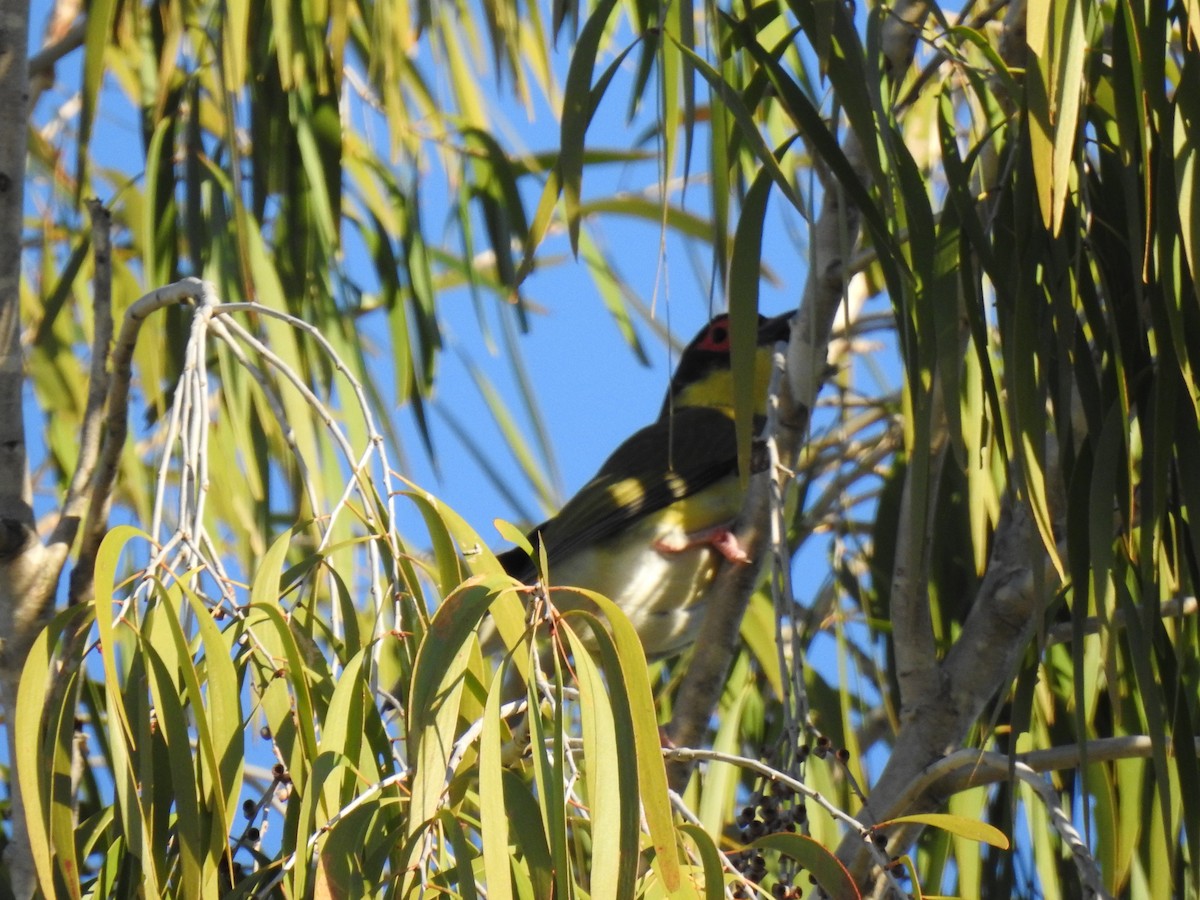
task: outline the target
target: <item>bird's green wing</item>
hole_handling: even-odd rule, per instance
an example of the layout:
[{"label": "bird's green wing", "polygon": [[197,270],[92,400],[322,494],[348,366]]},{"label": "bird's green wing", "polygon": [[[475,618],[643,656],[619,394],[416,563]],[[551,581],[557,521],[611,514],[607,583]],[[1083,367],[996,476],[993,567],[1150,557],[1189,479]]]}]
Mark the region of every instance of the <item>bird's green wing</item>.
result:
[{"label": "bird's green wing", "polygon": [[[545,542],[549,559],[560,558],[618,533],[637,520],[693,494],[736,472],[736,440],[733,421],[724,413],[705,407],[685,407],[632,435],[611,454],[595,477],[565,504],[561,512],[530,533],[531,541],[537,546],[537,535]],[[528,580],[534,573],[526,554],[517,549],[499,556],[506,569],[516,577]]]}]

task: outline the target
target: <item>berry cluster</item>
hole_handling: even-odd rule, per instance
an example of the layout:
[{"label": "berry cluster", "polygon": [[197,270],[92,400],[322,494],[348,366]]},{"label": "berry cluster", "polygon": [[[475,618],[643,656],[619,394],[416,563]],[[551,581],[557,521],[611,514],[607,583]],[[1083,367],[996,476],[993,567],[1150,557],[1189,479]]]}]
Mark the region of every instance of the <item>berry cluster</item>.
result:
[{"label": "berry cluster", "polygon": [[[789,786],[773,782],[769,788],[755,793],[750,804],[742,809],[736,819],[742,841],[748,843],[766,835],[782,832],[794,832],[806,823],[807,811],[804,803]],[[730,855],[730,859],[744,880],[753,884],[761,883],[766,874],[766,858],[761,850],[747,849]],[[772,895],[783,900],[799,897],[801,889],[781,879],[772,888]],[[752,896],[748,884],[733,885],[732,894],[733,898],[747,898]]]},{"label": "berry cluster", "polygon": [[807,744],[802,744],[798,749],[799,760],[803,763],[811,754],[825,760],[832,753],[838,761],[844,764],[849,761],[849,751],[844,748],[834,749],[830,738],[822,735],[817,738],[815,745],[811,747]]},{"label": "berry cluster", "polygon": [[[766,835],[803,829],[807,821],[807,812],[804,799],[791,788],[778,782],[771,782],[769,786],[756,791],[749,804],[741,810],[736,819],[742,843],[750,844]],[[749,847],[730,855],[730,860],[743,879],[743,883],[732,886],[733,898],[748,898],[754,895],[752,885],[760,885],[767,873],[766,859],[762,850]],[[813,746],[803,744],[797,748],[797,761],[802,764],[812,756],[822,759],[832,758],[844,765],[849,759],[849,751],[843,748],[835,748],[829,737],[818,736]],[[793,883],[799,869],[784,868],[771,888],[771,896],[780,900],[798,900],[805,889]],[[816,884],[815,879],[809,876],[809,883]],[[884,840],[881,834],[876,840]]]},{"label": "berry cluster", "polygon": [[750,842],[767,834],[797,831],[797,826],[805,823],[807,815],[806,808],[802,800],[797,801],[793,790],[785,785],[773,783],[768,793],[758,792],[752,799],[752,805],[744,807],[736,819],[744,841]]}]

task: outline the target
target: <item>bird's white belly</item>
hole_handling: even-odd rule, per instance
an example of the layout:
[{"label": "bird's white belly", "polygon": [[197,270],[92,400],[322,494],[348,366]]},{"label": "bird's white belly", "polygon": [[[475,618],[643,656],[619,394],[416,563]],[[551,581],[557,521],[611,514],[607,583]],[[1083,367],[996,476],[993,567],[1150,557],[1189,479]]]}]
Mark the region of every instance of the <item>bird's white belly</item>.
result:
[{"label": "bird's white belly", "polygon": [[[666,526],[661,522],[650,522],[638,525],[593,551],[572,554],[551,567],[549,578],[553,586],[580,587],[603,594],[619,606],[632,622],[649,657],[664,657],[679,651],[693,641],[702,620],[704,606],[698,602],[714,576],[720,555],[710,544],[702,543],[679,550],[659,550],[655,545],[661,541],[686,543],[686,533],[676,526]],[[592,605],[572,598],[569,591],[557,590],[552,595],[553,603],[562,611]]]}]

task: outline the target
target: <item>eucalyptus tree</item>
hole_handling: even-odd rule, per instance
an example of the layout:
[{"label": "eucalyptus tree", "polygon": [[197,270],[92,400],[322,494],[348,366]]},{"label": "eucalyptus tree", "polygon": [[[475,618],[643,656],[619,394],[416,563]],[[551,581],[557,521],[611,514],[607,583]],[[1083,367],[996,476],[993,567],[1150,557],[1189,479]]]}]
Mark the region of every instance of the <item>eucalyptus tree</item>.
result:
[{"label": "eucalyptus tree", "polygon": [[[671,3],[136,2],[58,3],[27,60],[28,5],[3,0],[0,33],[0,340],[3,691],[11,820],[6,870],[15,895],[402,896],[430,889],[463,896],[777,895],[891,893],[1190,896],[1200,889],[1200,661],[1195,594],[1200,496],[1196,178],[1200,12],[1195,3],[1015,0],[993,4]],[[515,590],[481,532],[414,476],[451,434],[465,461],[442,479],[489,484],[521,520],[555,505],[556,439],[545,434],[523,334],[565,299],[553,286],[580,266],[636,355],[659,322],[652,290],[622,270],[695,271],[698,292],[730,310],[736,347],[768,293],[799,310],[776,380],[764,470],[752,476],[738,534],[757,562],[718,571],[698,649],[648,665],[629,623],[601,597],[594,614],[534,615],[555,592]],[[496,354],[466,361],[495,425],[466,421],[444,395],[451,319]],[[483,655],[474,637],[486,616],[498,622],[509,653]],[[657,229],[645,248],[603,234],[629,220]]]}]

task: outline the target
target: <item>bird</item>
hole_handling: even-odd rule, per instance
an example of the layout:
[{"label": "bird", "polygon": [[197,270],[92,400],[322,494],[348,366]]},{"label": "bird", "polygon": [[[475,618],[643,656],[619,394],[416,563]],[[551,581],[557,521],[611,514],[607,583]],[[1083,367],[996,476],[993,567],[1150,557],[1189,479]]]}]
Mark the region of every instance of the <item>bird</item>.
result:
[{"label": "bird", "polygon": [[[741,564],[750,561],[731,531],[742,508],[744,488],[738,472],[728,314],[713,317],[683,350],[658,418],[619,444],[596,473],[555,515],[527,533],[533,554],[518,546],[496,556],[508,575],[527,585],[539,580],[535,562],[544,546],[549,580],[555,586],[583,588],[603,594],[619,606],[633,624],[649,659],[674,657],[693,642],[703,617],[702,599],[723,558]],[[756,417],[765,416],[774,345],[789,336],[791,313],[770,318],[758,316],[755,374]],[[551,596],[558,610],[578,608],[567,593],[557,592]]]}]

